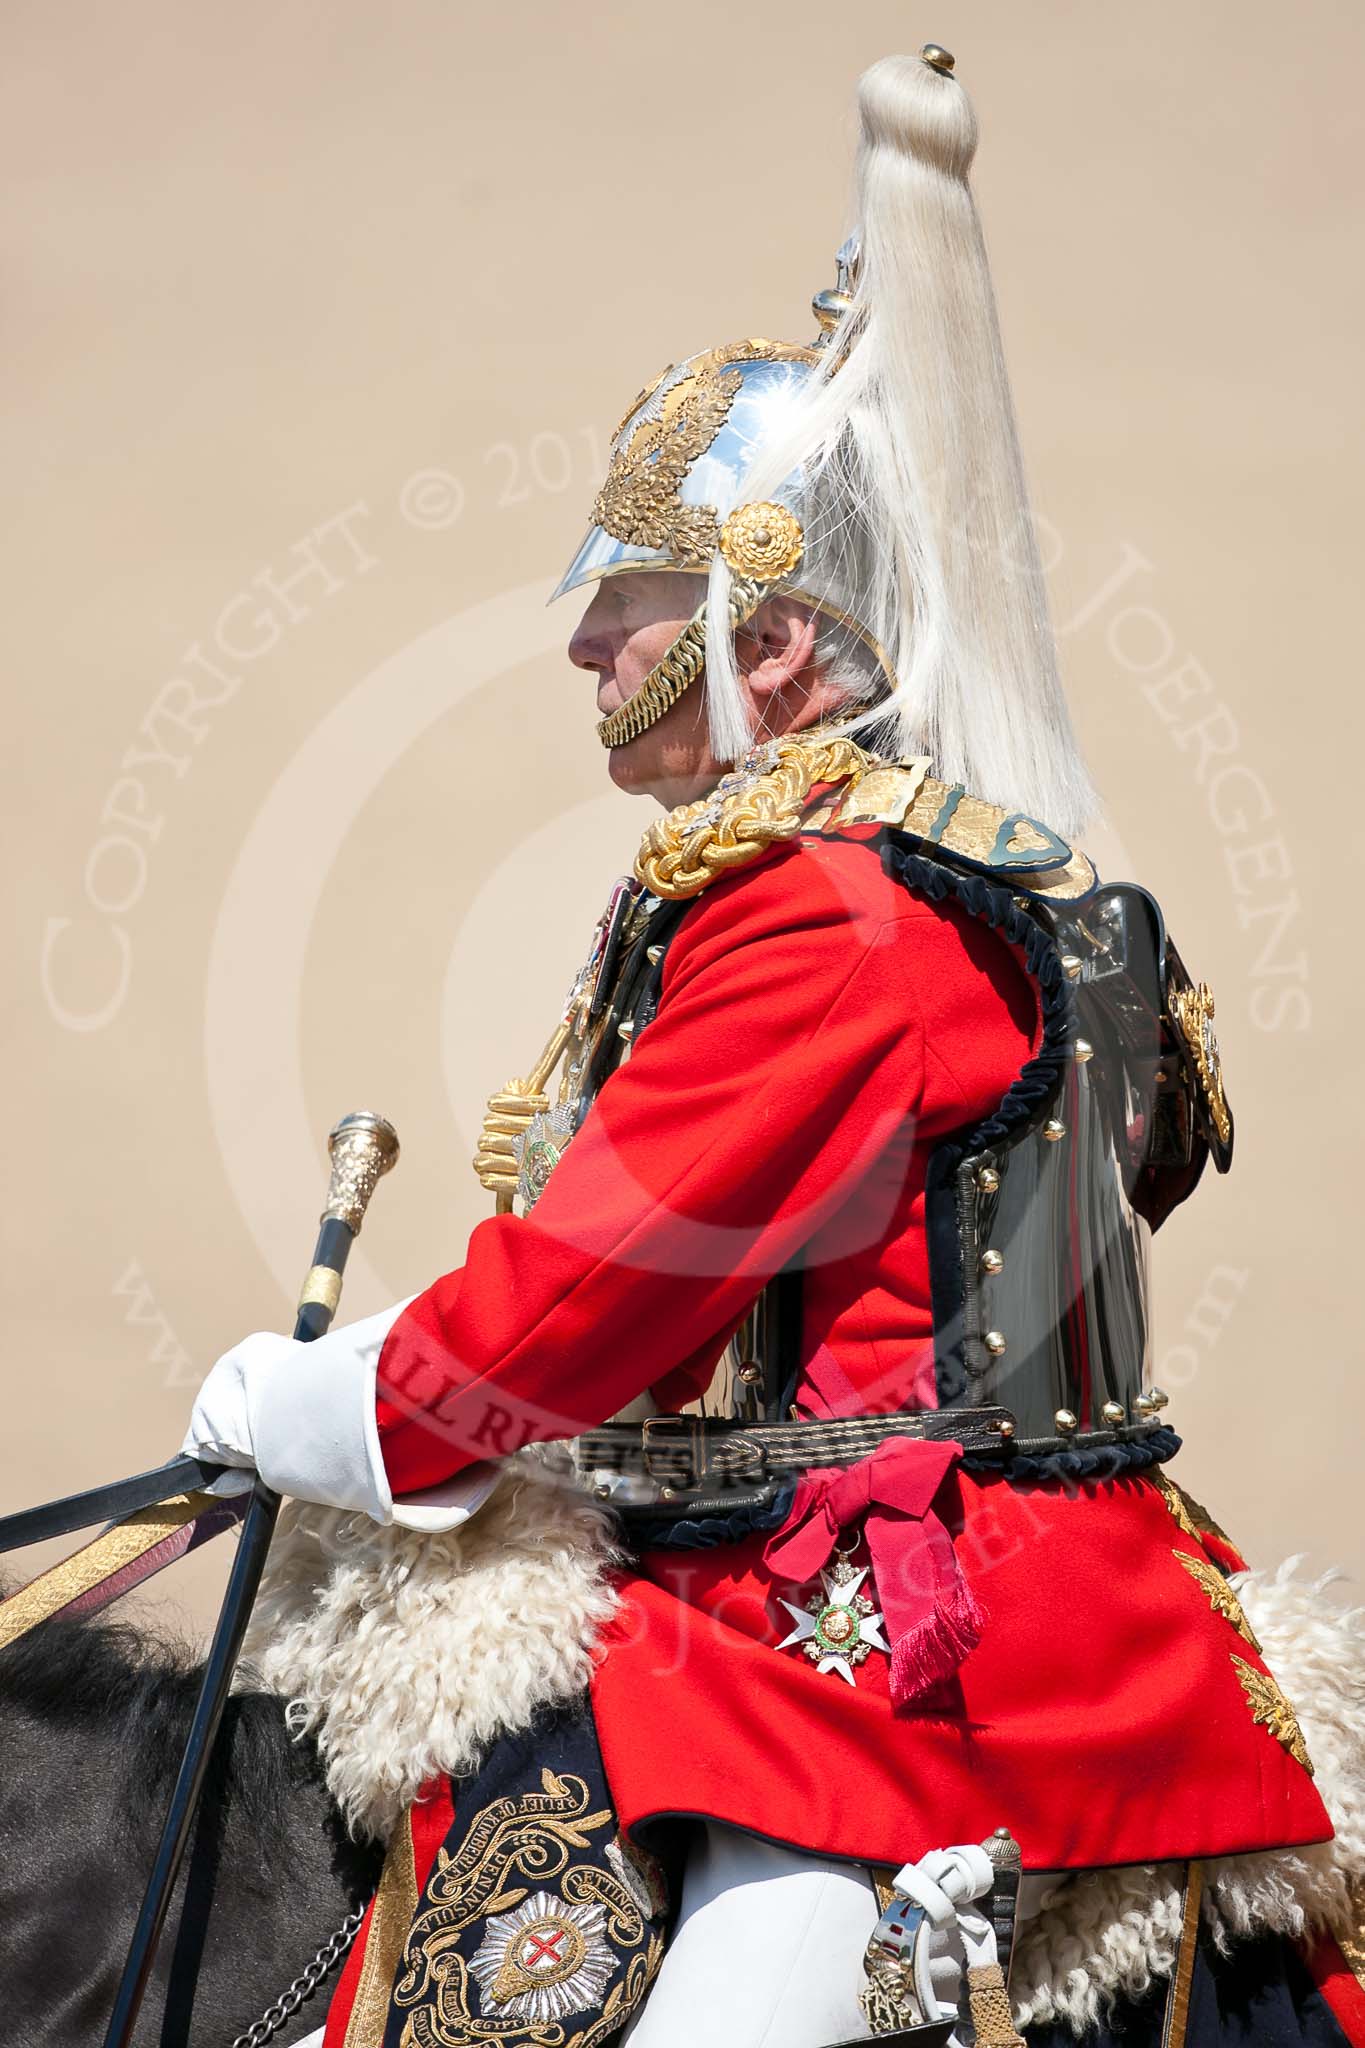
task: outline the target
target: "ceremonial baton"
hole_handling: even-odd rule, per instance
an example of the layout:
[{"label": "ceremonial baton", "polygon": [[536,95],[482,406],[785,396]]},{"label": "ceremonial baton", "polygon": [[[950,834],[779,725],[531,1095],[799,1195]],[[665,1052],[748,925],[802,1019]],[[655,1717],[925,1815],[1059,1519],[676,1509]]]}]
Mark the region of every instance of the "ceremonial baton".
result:
[{"label": "ceremonial baton", "polygon": [[[257,1477],[253,1484],[234,1563],[217,1620],[182,1759],[106,2035],[103,2048],[128,2048],[151,1970],[170,1899],[197,1810],[235,1666],[280,1507],[280,1497]],[[328,1137],[331,1174],[313,1260],[300,1294],[293,1337],[307,1342],[326,1332],[338,1303],[346,1260],[377,1183],[399,1156],[398,1135],[385,1119],[368,1111],[345,1116]]]}]

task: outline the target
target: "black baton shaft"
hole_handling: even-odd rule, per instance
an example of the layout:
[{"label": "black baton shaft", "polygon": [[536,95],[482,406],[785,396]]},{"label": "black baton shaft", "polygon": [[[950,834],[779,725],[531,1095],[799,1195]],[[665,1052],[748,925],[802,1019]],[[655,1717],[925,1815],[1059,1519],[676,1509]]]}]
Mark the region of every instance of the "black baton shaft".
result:
[{"label": "black baton shaft", "polygon": [[[207,1658],[181,1763],[104,2041],[104,2048],[128,2048],[155,1959],[170,1900],[196,1816],[236,1664],[282,1501],[257,1477]],[[397,1155],[397,1140],[385,1120],[362,1114],[337,1126],[331,1138],[334,1160],[338,1136],[354,1125],[382,1126],[385,1151],[349,1222],[325,1210],[311,1266],[302,1291],[293,1336],[304,1343],[324,1334],[334,1315],[345,1265],[374,1183]]]}]

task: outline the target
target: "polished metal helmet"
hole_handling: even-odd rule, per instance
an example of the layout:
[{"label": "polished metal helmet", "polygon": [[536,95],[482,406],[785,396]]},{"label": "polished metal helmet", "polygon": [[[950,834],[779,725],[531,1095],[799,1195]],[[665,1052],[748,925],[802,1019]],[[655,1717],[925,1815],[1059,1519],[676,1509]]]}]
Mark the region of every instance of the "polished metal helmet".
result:
[{"label": "polished metal helmet", "polygon": [[[632,571],[670,569],[705,574],[718,553],[731,570],[731,625],[737,625],[777,590],[801,599],[871,643],[870,622],[860,615],[856,549],[849,546],[847,507],[823,510],[801,466],[792,470],[758,501],[747,496],[746,482],[764,451],[780,440],[822,359],[820,351],[850,303],[847,289],[857,252],[852,241],[839,252],[839,284],[814,300],[821,336],[811,346],[754,337],[703,351],[666,370],[634,400],[613,434],[608,472],[592,508],[592,524],[553,595],[558,596],[595,580]],[[597,727],[605,746],[622,744],[653,723],[699,673],[704,659],[704,606],[635,696]]]}]

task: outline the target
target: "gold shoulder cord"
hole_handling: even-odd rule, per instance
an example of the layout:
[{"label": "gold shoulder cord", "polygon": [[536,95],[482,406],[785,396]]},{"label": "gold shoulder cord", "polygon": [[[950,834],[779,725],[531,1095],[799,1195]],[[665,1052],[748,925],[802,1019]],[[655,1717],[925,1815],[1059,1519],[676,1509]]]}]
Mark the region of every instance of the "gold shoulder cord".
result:
[{"label": "gold shoulder cord", "polygon": [[637,856],[634,873],[653,894],[671,900],[689,899],[725,874],[758,858],[771,846],[791,840],[800,832],[807,798],[816,784],[853,782],[873,765],[873,757],[849,740],[797,739],[777,742],[771,749],[772,765],[754,774],[741,770],[723,779],[711,796],[676,808],[648,829]]}]

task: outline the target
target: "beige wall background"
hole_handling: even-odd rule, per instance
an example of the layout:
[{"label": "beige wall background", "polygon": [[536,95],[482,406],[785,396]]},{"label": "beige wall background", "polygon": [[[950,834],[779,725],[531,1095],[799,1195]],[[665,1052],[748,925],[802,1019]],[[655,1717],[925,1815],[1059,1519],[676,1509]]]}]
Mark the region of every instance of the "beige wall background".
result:
[{"label": "beige wall background", "polygon": [[[933,37],[954,49],[983,121],[978,177],[1076,712],[1110,806],[1105,865],[1155,887],[1190,966],[1213,982],[1239,1140],[1233,1176],[1206,1184],[1157,1241],[1158,1371],[1188,1442],[1180,1473],[1262,1562],[1293,1550],[1362,1571],[1356,1210],[1358,954],[1349,846],[1358,753],[1359,98],[1363,17],[1335,0],[1144,5],[791,5],[395,7],[128,0],[116,10],[11,0],[4,39],[8,731],[6,1312],[0,1502],[15,1507],[161,1459],[178,1443],[194,1384],[220,1349],[251,1328],[284,1325],[311,1246],[330,1122],[366,1104],[395,1119],[405,1157],[378,1197],[346,1290],[350,1314],[377,1308],[453,1266],[487,1201],[467,1168],[484,1096],[538,1050],[611,878],[629,863],[645,814],[606,788],[587,688],[561,654],[573,615],[542,604],[584,526],[607,431],[641,381],[681,353],[745,332],[802,336],[843,228],[855,77],[877,55]],[[158,1588],[201,1617],[226,1561],[210,1552]]]}]

